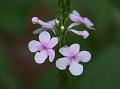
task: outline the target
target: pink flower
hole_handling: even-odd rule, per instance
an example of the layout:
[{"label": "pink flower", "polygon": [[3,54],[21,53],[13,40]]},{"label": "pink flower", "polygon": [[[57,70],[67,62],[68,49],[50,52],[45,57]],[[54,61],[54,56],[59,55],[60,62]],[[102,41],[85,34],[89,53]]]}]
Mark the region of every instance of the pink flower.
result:
[{"label": "pink flower", "polygon": [[48,21],[49,22],[45,22],[39,19],[37,18],[39,17],[33,17],[32,19],[32,23],[35,24],[40,24],[41,26],[42,27],[38,29],[34,31],[33,30],[33,34],[38,34],[43,31],[51,30],[54,31],[54,29],[56,22],[55,24],[56,19]]},{"label": "pink flower", "polygon": [[[94,29],[93,26],[95,25],[86,17],[84,17],[80,16],[79,12],[78,12],[75,10],[73,10],[73,11],[69,16],[72,21],[76,23],[83,24],[88,28],[90,29]],[[76,26],[75,23],[74,26]]]},{"label": "pink flower", "polygon": [[54,60],[55,56],[55,50],[54,52],[53,47],[55,47],[56,46],[58,42],[58,38],[57,37],[53,37],[51,38],[50,34],[46,31],[44,31],[40,33],[39,38],[40,41],[33,40],[29,42],[28,47],[31,53],[32,52],[36,52],[34,59],[35,59],[36,63],[39,63],[40,64],[44,62],[47,58],[48,57],[49,57],[49,61],[52,62]]},{"label": "pink flower", "polygon": [[83,65],[79,64],[79,62],[89,62],[91,58],[91,54],[87,51],[83,51],[79,52],[80,48],[80,45],[78,44],[73,44],[69,47],[66,47],[68,46],[60,48],[59,51],[64,57],[63,58],[59,58],[56,62],[56,67],[60,69],[61,70],[65,70],[67,66],[69,66],[69,70],[71,73],[72,74],[76,76],[81,75],[83,71]]}]

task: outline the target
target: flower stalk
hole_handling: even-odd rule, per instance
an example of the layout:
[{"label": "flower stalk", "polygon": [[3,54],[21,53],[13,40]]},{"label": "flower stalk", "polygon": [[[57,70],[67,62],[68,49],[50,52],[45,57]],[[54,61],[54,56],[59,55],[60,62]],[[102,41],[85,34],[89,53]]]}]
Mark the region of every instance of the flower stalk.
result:
[{"label": "flower stalk", "polygon": [[[58,23],[56,27],[56,33],[58,34],[56,34],[59,38],[59,43],[60,47],[62,47],[64,42],[66,42],[62,40],[65,40],[66,34],[67,29],[66,26],[67,23],[69,18],[68,18],[70,10],[70,1],[72,0],[58,0],[58,7],[57,20],[59,21],[59,25]],[[62,28],[63,26],[64,28],[65,29]]]},{"label": "flower stalk", "polygon": [[[66,25],[68,21],[69,17],[70,9],[70,1],[72,0],[58,0],[58,7],[57,20],[59,21],[59,25],[58,23],[56,27],[57,34],[59,41],[59,48],[60,48],[65,44],[65,40],[67,35],[67,30]],[[66,70],[64,71],[59,71],[59,78],[60,80],[59,85],[59,89],[65,89],[65,88],[67,81],[67,77]]]}]

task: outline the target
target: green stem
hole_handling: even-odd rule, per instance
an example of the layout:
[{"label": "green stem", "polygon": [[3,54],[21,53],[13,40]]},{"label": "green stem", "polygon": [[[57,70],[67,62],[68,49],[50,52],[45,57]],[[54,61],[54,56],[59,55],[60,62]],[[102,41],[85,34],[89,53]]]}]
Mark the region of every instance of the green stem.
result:
[{"label": "green stem", "polygon": [[[64,44],[66,39],[67,33],[67,28],[65,27],[68,21],[68,18],[70,10],[70,1],[72,0],[58,0],[58,9],[57,20],[59,20],[59,24],[57,24],[56,29],[56,35],[58,36],[59,40],[59,48],[61,48]],[[67,83],[67,78],[66,71],[59,71],[59,80],[60,78],[59,83],[59,89],[67,89],[65,88]],[[66,29],[61,29],[61,26],[64,26],[65,28]],[[60,56],[61,58],[61,55]]]}]

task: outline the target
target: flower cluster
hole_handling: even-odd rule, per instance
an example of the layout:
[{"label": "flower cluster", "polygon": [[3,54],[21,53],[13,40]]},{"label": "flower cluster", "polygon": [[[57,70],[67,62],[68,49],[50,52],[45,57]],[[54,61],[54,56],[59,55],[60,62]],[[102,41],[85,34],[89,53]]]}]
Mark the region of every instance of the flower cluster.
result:
[{"label": "flower cluster", "polygon": [[[40,24],[41,26],[41,28],[36,29],[38,30],[33,31],[33,34],[39,34],[39,41],[33,40],[29,42],[28,47],[30,51],[36,53],[34,57],[36,63],[40,64],[44,63],[48,57],[50,62],[56,61],[56,67],[61,70],[65,70],[68,66],[71,73],[72,74],[76,76],[81,75],[83,71],[83,65],[79,63],[82,62],[89,62],[91,58],[91,56],[90,52],[86,51],[80,51],[80,45],[76,43],[71,45],[72,46],[64,46],[59,48],[59,53],[61,56],[61,58],[57,58],[57,60],[55,60],[55,56],[56,55],[54,50],[53,49],[58,43],[59,45],[59,37],[56,32],[56,31],[60,31],[56,29],[56,26],[60,23],[59,20],[55,19],[51,20],[52,21],[45,22],[39,19],[37,18],[39,17],[33,17],[32,19],[32,23],[35,24]],[[69,17],[70,19],[73,23],[68,26],[67,29],[62,25],[61,27],[60,25],[61,30],[65,29],[67,32],[73,32],[73,33],[83,37],[85,39],[89,36],[89,32],[86,30],[79,31],[74,29],[73,27],[77,26],[82,25],[89,29],[94,30],[93,26],[94,26],[92,22],[86,17],[82,17],[77,11],[73,10],[73,12],[69,14]],[[51,37],[51,36],[48,31],[53,31],[56,37]]]}]

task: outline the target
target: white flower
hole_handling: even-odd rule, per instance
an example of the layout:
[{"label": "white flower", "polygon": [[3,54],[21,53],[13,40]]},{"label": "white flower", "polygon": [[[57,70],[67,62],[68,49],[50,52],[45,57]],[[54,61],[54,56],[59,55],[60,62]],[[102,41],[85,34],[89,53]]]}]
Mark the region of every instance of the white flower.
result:
[{"label": "white flower", "polygon": [[83,65],[78,63],[81,62],[89,62],[91,58],[91,54],[87,51],[83,51],[79,52],[80,48],[80,45],[78,44],[73,44],[69,47],[66,47],[68,46],[60,48],[59,51],[64,57],[63,58],[59,58],[56,62],[56,67],[61,70],[65,70],[67,66],[69,66],[69,70],[71,73],[72,74],[76,76],[81,75],[83,71]]},{"label": "white flower", "polygon": [[49,61],[52,62],[54,60],[55,56],[55,50],[54,52],[53,47],[55,47],[56,46],[58,42],[58,38],[57,37],[53,37],[51,38],[50,34],[48,32],[44,31],[45,32],[41,32],[39,36],[39,39],[40,41],[33,40],[29,42],[28,47],[31,53],[32,52],[36,52],[34,59],[35,59],[36,63],[40,64],[44,62],[47,58],[48,57],[49,57]]}]

